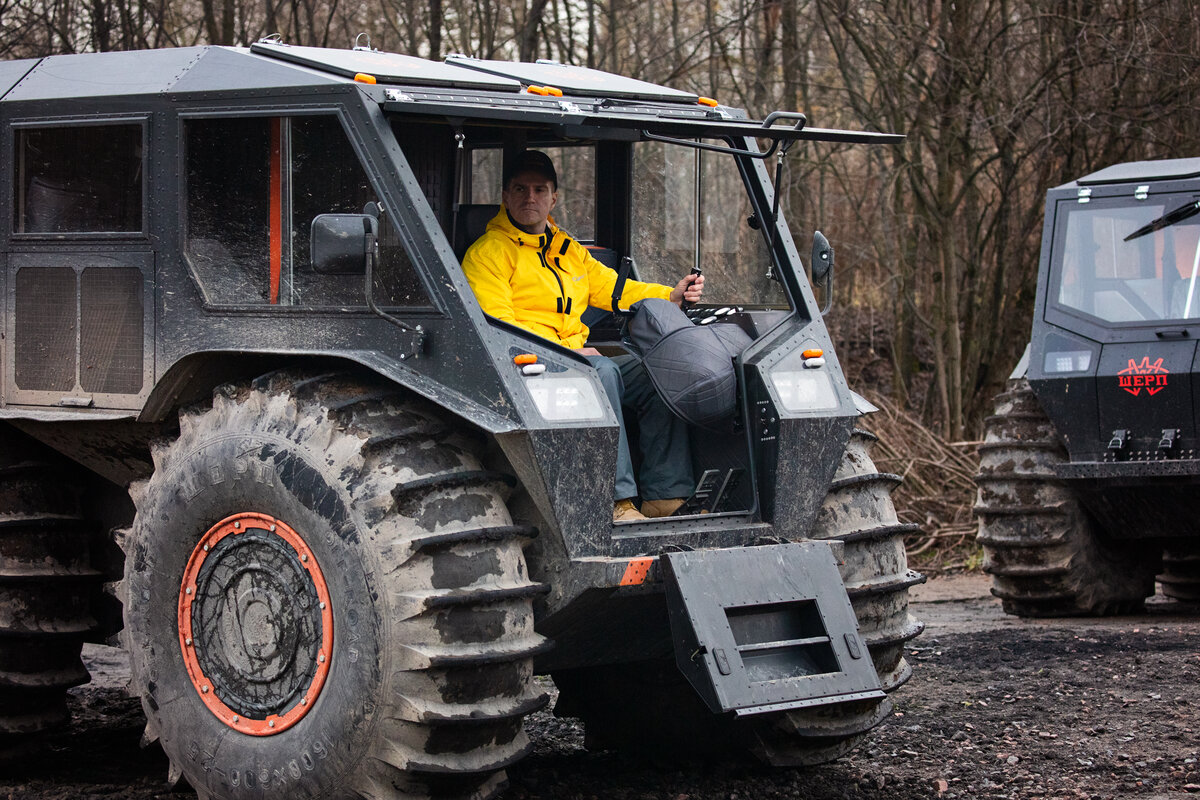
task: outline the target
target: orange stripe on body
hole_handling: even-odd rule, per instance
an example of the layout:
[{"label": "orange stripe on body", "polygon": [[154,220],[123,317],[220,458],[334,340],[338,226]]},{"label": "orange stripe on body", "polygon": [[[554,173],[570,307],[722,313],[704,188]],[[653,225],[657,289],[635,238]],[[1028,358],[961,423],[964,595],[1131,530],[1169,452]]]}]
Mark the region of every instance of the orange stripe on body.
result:
[{"label": "orange stripe on body", "polygon": [[620,582],[620,586],[640,585],[646,581],[651,567],[655,561],[655,557],[643,557],[631,560],[626,569]]},{"label": "orange stripe on body", "polygon": [[270,120],[270,173],[269,177],[270,229],[269,288],[269,302],[274,305],[279,303],[280,280],[282,264],[282,186],[281,121],[278,117]]}]

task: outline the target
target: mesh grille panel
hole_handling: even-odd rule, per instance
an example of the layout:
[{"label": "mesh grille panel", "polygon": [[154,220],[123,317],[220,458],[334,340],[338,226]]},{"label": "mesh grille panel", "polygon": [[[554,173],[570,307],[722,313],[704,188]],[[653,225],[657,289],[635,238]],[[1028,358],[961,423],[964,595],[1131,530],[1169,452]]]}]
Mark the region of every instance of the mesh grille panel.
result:
[{"label": "mesh grille panel", "polygon": [[448,165],[453,164],[454,152],[447,149],[448,138],[439,131],[435,133],[425,126],[395,124],[392,128],[423,193],[448,232],[448,225],[453,202],[452,177],[447,171]]},{"label": "mesh grille panel", "polygon": [[15,383],[19,389],[69,392],[74,388],[76,368],[76,282],[74,269],[68,268],[34,267],[21,269],[16,273],[15,290],[15,352],[14,361]]},{"label": "mesh grille panel", "polygon": [[141,390],[143,378],[143,275],[138,268],[88,268],[83,271],[81,279],[82,294],[81,313],[81,365],[80,384],[86,392],[135,394]]}]

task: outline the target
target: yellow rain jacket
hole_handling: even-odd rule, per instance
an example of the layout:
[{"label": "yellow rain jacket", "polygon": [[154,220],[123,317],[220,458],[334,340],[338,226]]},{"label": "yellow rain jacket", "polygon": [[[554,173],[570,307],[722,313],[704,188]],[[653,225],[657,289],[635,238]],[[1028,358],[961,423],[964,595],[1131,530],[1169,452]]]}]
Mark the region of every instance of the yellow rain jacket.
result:
[{"label": "yellow rain jacket", "polygon": [[[462,264],[467,279],[485,313],[572,349],[583,348],[590,330],[580,319],[588,305],[610,309],[612,292],[617,278],[617,273],[591,256],[585,247],[569,237],[550,220],[543,235],[535,235],[522,232],[510,220],[504,205],[488,224],[485,232],[466,252]],[[618,305],[625,309],[637,301],[648,298],[669,299],[673,287],[628,279]]]}]

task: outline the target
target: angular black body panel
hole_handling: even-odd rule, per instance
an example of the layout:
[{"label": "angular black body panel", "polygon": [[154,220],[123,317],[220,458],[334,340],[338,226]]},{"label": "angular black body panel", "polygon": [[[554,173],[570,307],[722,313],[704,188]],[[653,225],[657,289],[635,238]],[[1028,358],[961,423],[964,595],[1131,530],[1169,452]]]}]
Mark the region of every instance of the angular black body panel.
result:
[{"label": "angular black body panel", "polygon": [[742,715],[867,699],[883,699],[879,680],[858,635],[856,621],[848,600],[838,599],[841,578],[827,542],[805,542],[778,546],[666,554],[667,598],[678,666],[714,712],[732,712]]}]

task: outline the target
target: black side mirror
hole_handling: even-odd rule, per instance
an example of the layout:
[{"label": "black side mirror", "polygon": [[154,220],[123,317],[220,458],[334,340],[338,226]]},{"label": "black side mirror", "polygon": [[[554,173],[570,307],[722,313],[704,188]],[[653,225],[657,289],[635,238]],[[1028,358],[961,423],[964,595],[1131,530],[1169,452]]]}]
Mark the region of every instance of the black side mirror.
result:
[{"label": "black side mirror", "polygon": [[819,231],[814,231],[811,260],[812,277],[816,281],[824,281],[832,271],[834,264],[834,250],[825,236]]},{"label": "black side mirror", "polygon": [[368,234],[378,235],[378,215],[367,214],[322,214],[313,219],[310,236],[310,249],[313,271],[322,274],[364,274],[366,267],[368,244]]},{"label": "black side mirror", "polygon": [[814,283],[822,283],[824,287],[825,300],[821,313],[825,314],[831,306],[833,297],[833,282],[834,250],[826,237],[819,231],[814,231],[811,260],[811,270]]}]

